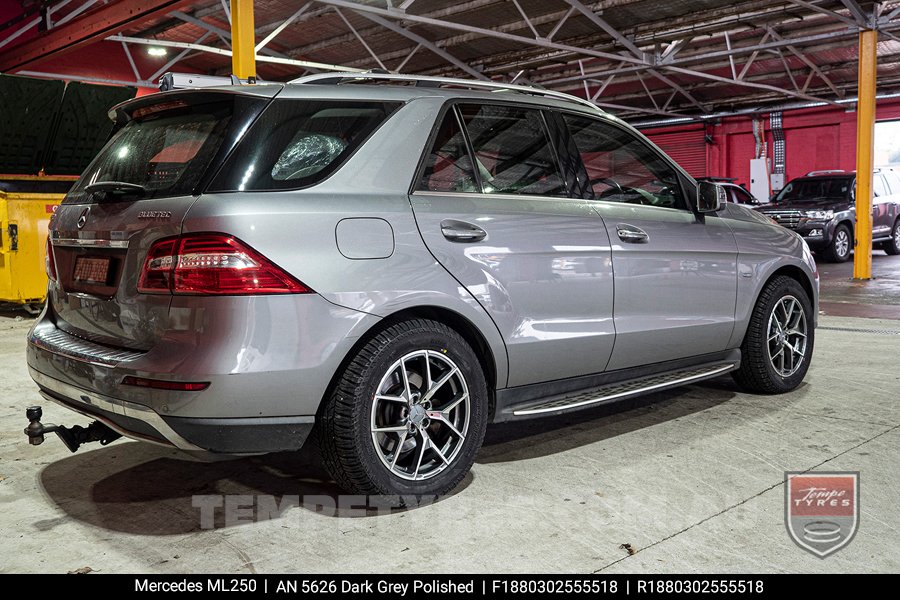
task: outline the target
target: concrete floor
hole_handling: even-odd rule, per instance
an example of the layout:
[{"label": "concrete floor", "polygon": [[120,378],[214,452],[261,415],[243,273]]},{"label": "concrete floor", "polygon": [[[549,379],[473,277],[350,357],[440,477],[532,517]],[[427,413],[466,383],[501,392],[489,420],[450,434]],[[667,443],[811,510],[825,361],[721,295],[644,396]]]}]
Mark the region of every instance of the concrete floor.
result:
[{"label": "concrete floor", "polygon": [[[728,377],[557,419],[491,427],[472,472],[455,494],[433,505],[397,512],[316,509],[315,504],[337,503],[339,492],[308,458],[284,455],[205,464],[182,459],[177,453],[145,443],[120,441],[106,447],[93,445],[71,455],[54,436],[40,447],[26,445],[24,407],[40,400],[26,372],[22,349],[30,319],[0,312],[0,539],[4,540],[0,572],[64,572],[87,566],[99,572],[491,572],[900,572],[900,518],[896,515],[900,487],[900,321],[833,316],[827,309],[818,329],[815,356],[805,383],[793,393],[771,398],[740,393]],[[851,545],[823,561],[797,548],[784,530],[783,472],[811,469],[861,471],[861,526]],[[217,511],[212,529],[204,529],[193,496],[244,495],[258,507],[271,497],[303,496],[309,505],[293,507],[271,520],[244,519],[229,523]],[[864,286],[849,286],[842,268],[823,265],[823,297],[848,311],[855,294],[872,307],[897,305],[897,296],[882,292],[890,276]],[[88,421],[45,402],[45,422],[84,423]],[[875,257],[883,274],[900,265],[896,258]],[[621,545],[628,544],[637,552],[631,556]]]}]

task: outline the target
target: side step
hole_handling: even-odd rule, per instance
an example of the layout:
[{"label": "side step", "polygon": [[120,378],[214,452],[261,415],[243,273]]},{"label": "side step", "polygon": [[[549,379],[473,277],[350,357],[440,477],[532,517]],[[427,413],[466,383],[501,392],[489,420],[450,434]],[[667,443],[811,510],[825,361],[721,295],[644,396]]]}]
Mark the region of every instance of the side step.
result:
[{"label": "side step", "polygon": [[738,368],[738,364],[730,362],[684,369],[608,385],[572,395],[560,395],[542,399],[533,404],[515,409],[512,414],[516,417],[521,417],[561,412],[651,392],[679,386],[711,378]]}]

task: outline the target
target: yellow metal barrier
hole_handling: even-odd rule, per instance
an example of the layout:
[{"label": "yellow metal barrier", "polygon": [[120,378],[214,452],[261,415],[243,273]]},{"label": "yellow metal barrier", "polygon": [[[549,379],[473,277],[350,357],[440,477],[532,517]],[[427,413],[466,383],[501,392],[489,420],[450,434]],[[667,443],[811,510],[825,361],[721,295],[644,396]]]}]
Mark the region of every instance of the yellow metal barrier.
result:
[{"label": "yellow metal barrier", "polygon": [[44,302],[48,283],[45,269],[46,243],[50,218],[65,195],[58,193],[35,193],[5,192],[0,189],[0,301],[25,305],[38,305]]}]

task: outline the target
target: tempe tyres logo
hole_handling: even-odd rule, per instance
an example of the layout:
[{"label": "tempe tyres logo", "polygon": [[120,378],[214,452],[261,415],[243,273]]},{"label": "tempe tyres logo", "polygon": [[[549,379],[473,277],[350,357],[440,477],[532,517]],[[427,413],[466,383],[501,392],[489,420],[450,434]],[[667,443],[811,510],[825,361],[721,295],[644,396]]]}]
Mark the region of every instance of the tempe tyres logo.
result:
[{"label": "tempe tyres logo", "polygon": [[825,558],[849,544],[857,531],[859,520],[859,472],[815,472],[809,473],[785,472],[785,522],[790,537],[802,548],[821,558]]}]

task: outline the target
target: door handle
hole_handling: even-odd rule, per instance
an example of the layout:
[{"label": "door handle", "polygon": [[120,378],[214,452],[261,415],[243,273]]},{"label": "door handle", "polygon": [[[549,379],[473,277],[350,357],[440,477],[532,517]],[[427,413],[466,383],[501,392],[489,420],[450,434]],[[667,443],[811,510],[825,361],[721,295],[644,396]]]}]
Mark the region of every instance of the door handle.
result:
[{"label": "door handle", "polygon": [[482,241],[487,237],[487,232],[481,228],[473,224],[467,222],[454,220],[445,220],[441,222],[441,232],[444,237],[452,242],[467,243]]},{"label": "door handle", "polygon": [[628,224],[617,224],[617,234],[620,240],[627,243],[647,243],[649,240],[649,235],[641,229]]}]

